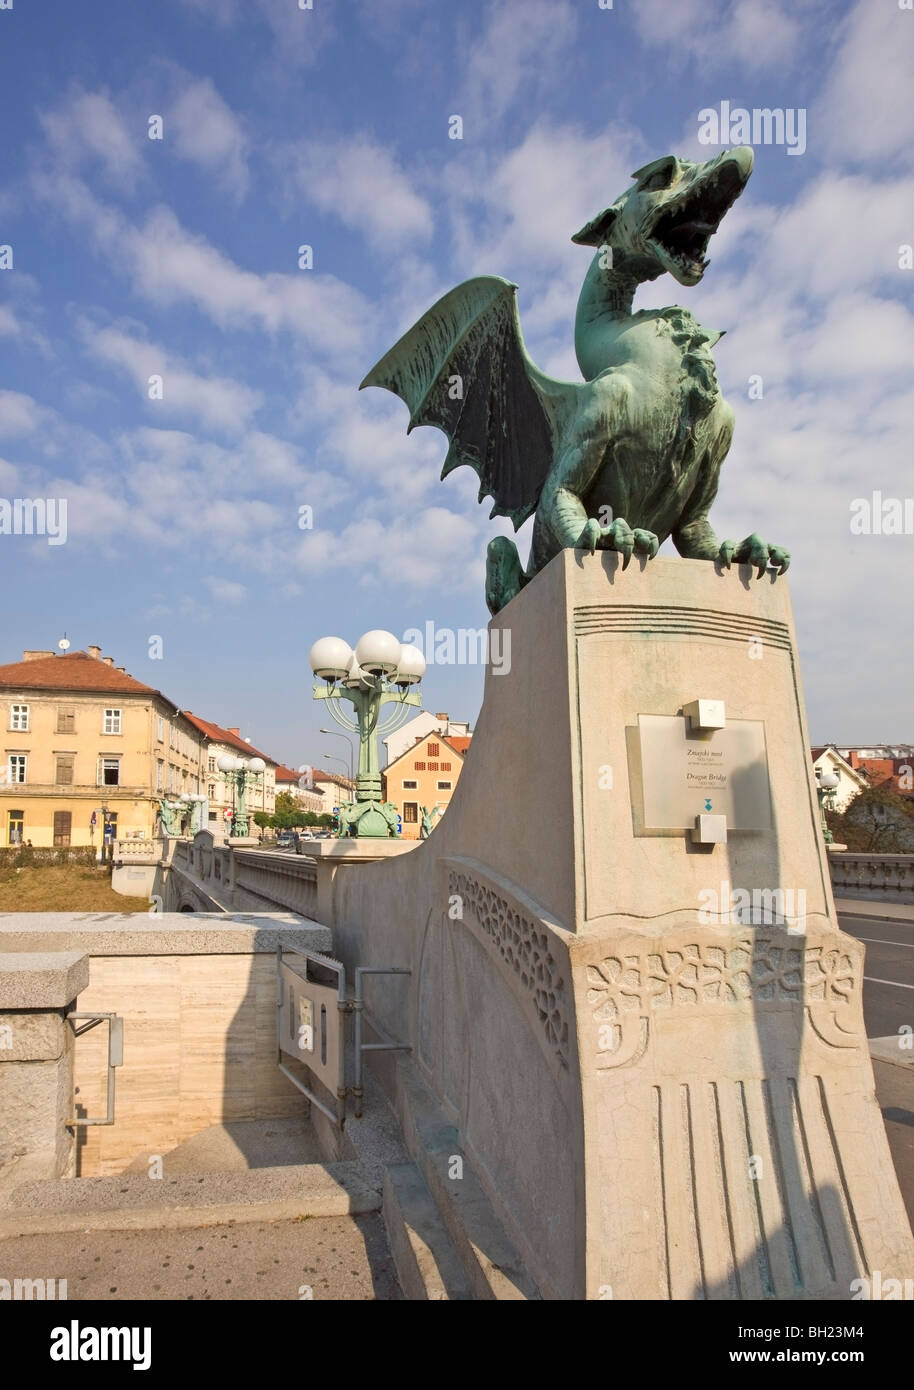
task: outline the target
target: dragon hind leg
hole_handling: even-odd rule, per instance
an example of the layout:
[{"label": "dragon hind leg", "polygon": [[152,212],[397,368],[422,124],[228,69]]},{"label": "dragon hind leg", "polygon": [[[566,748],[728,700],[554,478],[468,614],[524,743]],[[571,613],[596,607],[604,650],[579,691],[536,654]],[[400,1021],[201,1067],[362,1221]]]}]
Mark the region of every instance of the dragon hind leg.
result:
[{"label": "dragon hind leg", "polygon": [[527,581],[516,546],[508,537],[500,536],[490,542],[487,549],[486,600],[490,613],[494,616],[516,595]]}]

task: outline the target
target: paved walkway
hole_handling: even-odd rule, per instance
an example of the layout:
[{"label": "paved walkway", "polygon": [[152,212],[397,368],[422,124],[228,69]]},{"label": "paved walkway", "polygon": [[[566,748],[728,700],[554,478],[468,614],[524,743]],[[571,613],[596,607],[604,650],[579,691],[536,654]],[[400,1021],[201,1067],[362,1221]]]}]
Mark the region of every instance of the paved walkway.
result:
[{"label": "paved walkway", "polygon": [[841,914],[887,918],[914,923],[914,905],[892,901],[882,902],[869,898],[847,898],[835,897],[836,911]]},{"label": "paved walkway", "polygon": [[366,1215],[230,1225],[179,1230],[104,1231],[18,1236],[0,1242],[0,1278],[19,1278],[67,1279],[67,1300],[302,1300],[396,1300],[401,1296],[380,1213]]}]

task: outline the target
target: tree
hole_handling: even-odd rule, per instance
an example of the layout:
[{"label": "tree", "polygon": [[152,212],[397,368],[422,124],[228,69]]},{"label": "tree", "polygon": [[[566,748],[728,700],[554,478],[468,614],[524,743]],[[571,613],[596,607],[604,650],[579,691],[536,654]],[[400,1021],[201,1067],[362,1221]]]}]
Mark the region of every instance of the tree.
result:
[{"label": "tree", "polygon": [[300,803],[290,792],[281,791],[276,794],[274,813],[271,819],[271,823],[275,828],[282,829],[292,828],[302,824],[303,813]]},{"label": "tree", "polygon": [[861,853],[914,853],[914,815],[908,803],[892,791],[889,785],[877,785],[859,793],[849,804],[843,814],[827,813],[828,824],[838,842],[847,844],[850,851]]}]

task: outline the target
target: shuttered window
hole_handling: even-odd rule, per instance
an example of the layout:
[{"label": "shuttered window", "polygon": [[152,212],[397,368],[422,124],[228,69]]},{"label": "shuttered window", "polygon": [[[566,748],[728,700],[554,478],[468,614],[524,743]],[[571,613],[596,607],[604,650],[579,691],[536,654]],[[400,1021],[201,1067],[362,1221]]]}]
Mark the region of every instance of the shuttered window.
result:
[{"label": "shuttered window", "polygon": [[71,754],[56,754],[56,760],[55,783],[62,785],[72,785],[74,778],[74,769],[75,757]]},{"label": "shuttered window", "polygon": [[57,706],[57,734],[75,733],[75,707],[69,706]]},{"label": "shuttered window", "polygon": [[72,813],[68,811],[55,811],[53,821],[53,842],[55,847],[70,846]]}]

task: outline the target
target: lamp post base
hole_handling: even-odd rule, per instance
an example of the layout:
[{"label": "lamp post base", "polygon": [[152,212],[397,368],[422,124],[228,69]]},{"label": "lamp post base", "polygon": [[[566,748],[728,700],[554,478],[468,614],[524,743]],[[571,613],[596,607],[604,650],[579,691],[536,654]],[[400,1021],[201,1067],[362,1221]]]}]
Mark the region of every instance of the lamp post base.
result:
[{"label": "lamp post base", "polygon": [[345,803],[341,803],[339,810],[339,837],[378,838],[383,839],[396,835],[397,809],[392,803],[372,799]]}]

